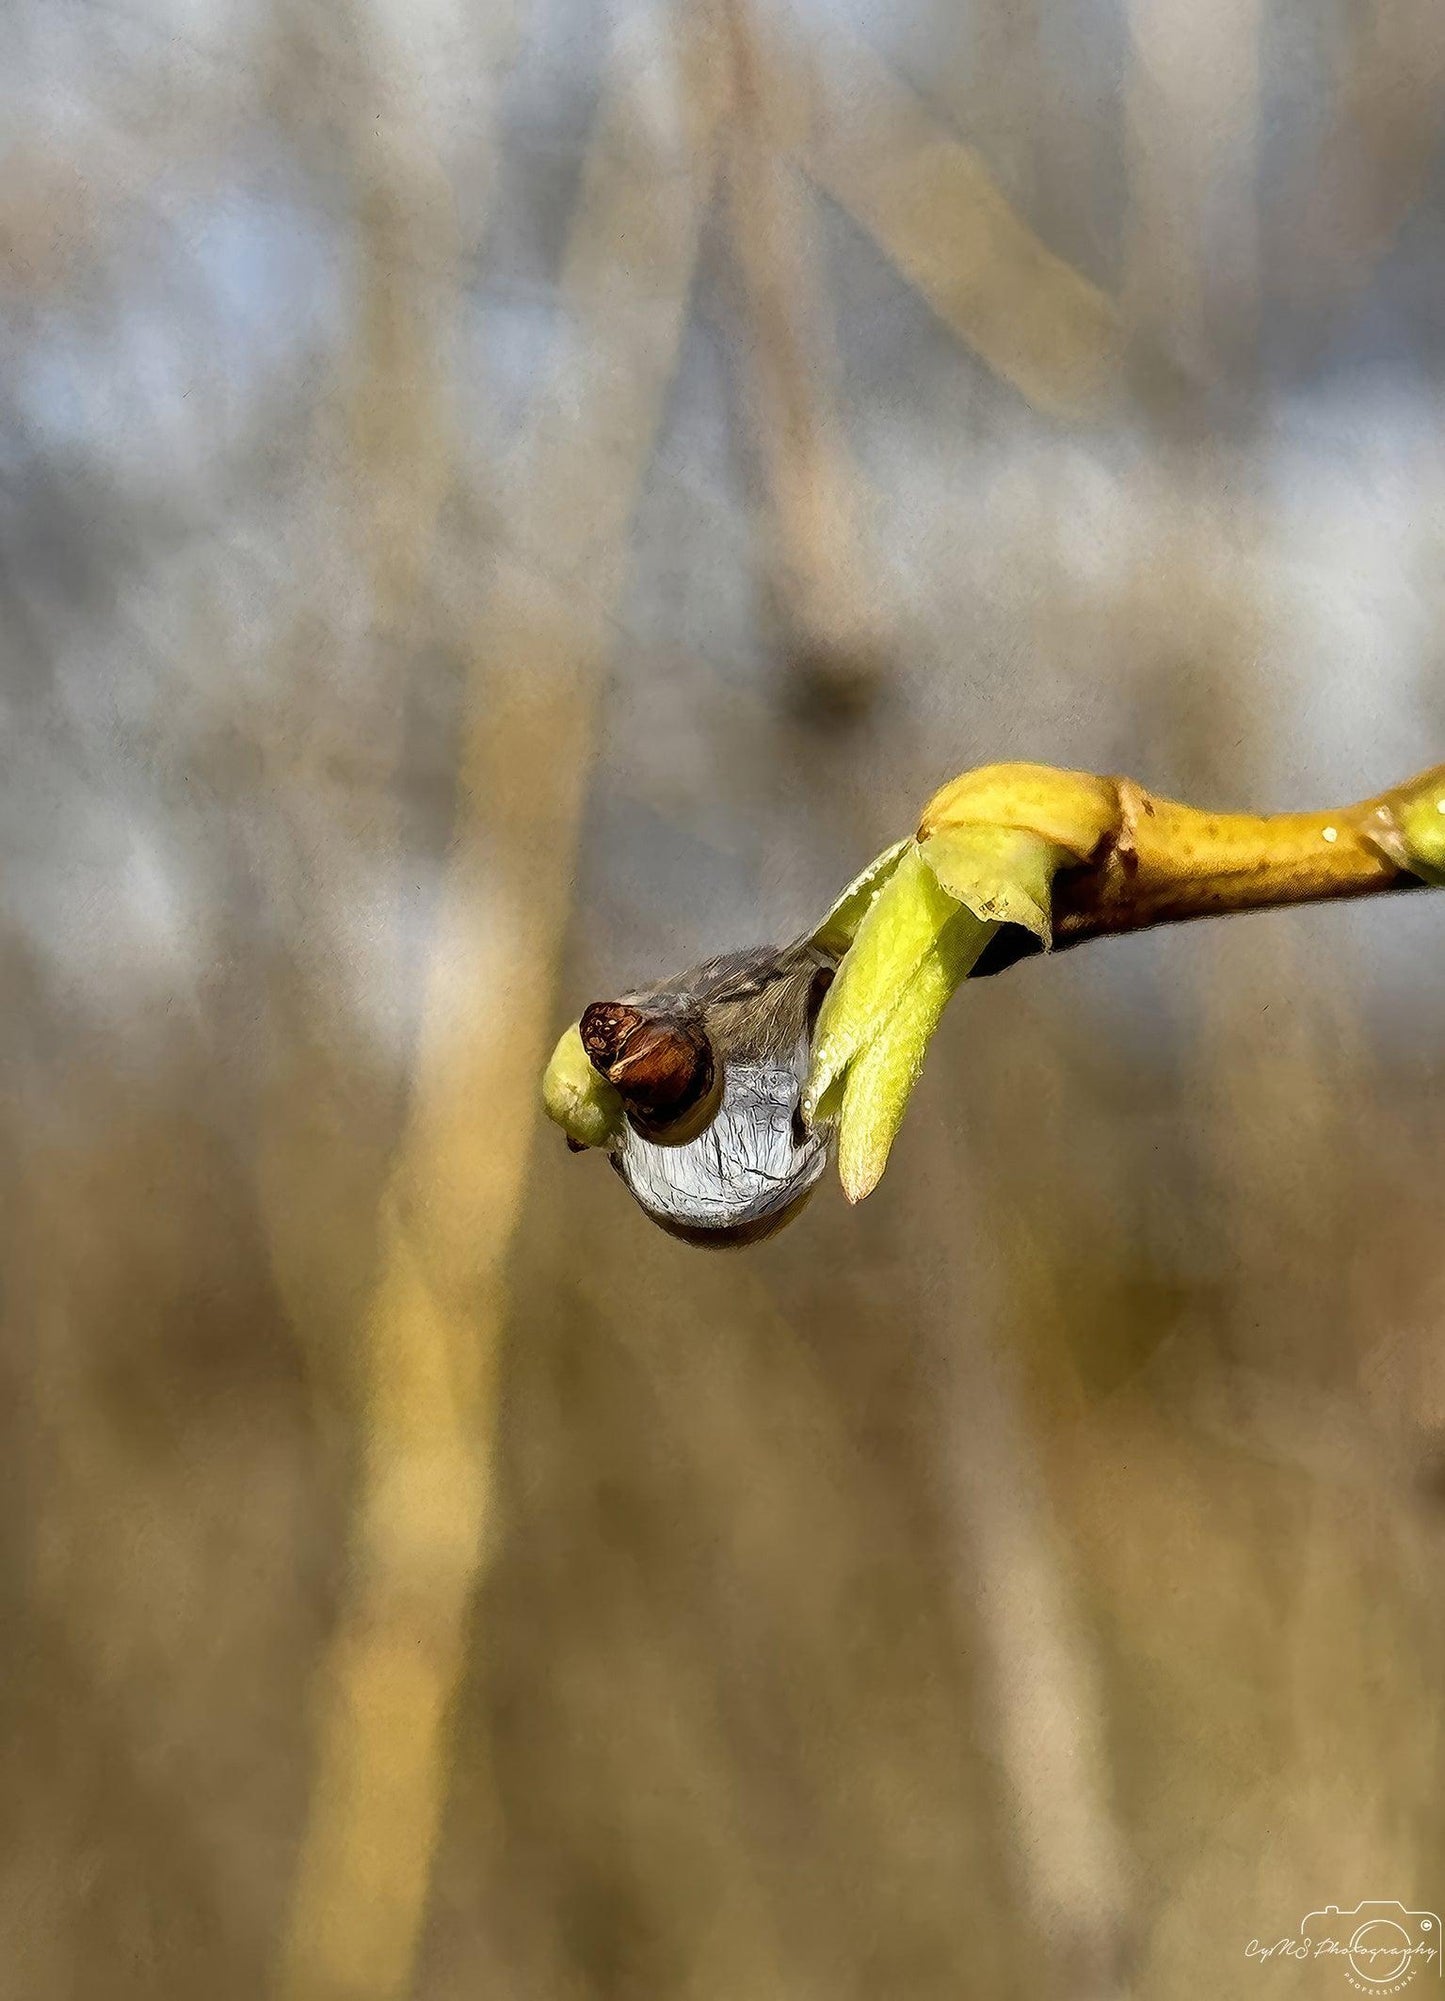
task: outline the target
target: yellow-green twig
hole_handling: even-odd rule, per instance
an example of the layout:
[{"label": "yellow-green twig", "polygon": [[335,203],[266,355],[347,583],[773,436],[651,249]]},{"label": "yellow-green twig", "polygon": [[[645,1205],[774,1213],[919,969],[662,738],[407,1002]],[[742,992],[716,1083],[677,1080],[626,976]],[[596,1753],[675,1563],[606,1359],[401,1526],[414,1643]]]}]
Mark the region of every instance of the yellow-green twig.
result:
[{"label": "yellow-green twig", "polygon": [[1071,849],[1072,861],[1054,881],[1052,918],[1055,945],[1205,916],[1377,894],[1439,879],[1445,868],[1445,764],[1373,798],[1324,812],[1265,815],[1205,811],[1156,796],[1132,781],[1023,765],[998,765],[967,774],[942,789],[926,807],[918,830],[921,841],[959,825],[1004,824],[1037,831]]}]

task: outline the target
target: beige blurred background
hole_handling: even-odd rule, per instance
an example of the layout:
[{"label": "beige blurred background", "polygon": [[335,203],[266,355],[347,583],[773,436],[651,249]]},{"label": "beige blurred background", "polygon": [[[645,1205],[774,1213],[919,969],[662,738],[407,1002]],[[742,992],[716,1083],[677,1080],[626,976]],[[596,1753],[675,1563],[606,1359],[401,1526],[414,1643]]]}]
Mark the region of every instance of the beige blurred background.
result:
[{"label": "beige blurred background", "polygon": [[1445,1410],[1440,911],[1433,898],[1269,917],[1097,946],[966,990],[951,1011],[883,1188],[856,1214],[830,1189],[777,1241],[722,1257],[666,1241],[536,1114],[540,1061],[582,1003],[730,946],[794,935],[956,769],[1011,756],[1121,771],[1204,803],[1287,807],[1359,797],[1445,755],[1445,16],[1436,0],[906,0],[8,0],[0,13],[0,636],[4,1147],[0,1464],[0,1994],[7,2001],[472,2001],[1067,2001],[1346,1994],[1341,1968],[1249,1958],[1325,1904],[1444,1905]]}]

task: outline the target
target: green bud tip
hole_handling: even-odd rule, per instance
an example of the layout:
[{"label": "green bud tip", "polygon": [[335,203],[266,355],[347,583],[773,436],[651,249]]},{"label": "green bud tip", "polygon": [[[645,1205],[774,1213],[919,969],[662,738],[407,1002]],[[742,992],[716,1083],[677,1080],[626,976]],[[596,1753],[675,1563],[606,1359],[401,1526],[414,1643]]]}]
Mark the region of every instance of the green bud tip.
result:
[{"label": "green bud tip", "polygon": [[543,1075],[542,1096],[545,1113],[579,1147],[608,1148],[620,1135],[624,1120],[623,1104],[615,1088],[597,1073],[585,1052],[577,1023],[562,1034]]}]

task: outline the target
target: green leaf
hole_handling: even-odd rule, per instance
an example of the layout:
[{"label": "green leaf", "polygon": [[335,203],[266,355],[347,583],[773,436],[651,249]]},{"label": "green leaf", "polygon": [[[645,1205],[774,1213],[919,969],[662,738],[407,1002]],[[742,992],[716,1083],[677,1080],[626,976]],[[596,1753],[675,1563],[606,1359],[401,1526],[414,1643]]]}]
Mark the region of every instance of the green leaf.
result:
[{"label": "green leaf", "polygon": [[950,824],[880,860],[889,869],[880,888],[861,878],[834,909],[856,908],[864,885],[869,897],[819,1019],[803,1110],[812,1123],[837,1122],[839,1177],[849,1201],[859,1201],[878,1183],[944,1008],[1000,923],[1020,924],[1049,945],[1053,877],[1074,856],[1069,846],[1034,831],[1005,825]]},{"label": "green leaf", "polygon": [[916,843],[908,842],[860,922],[820,1012],[802,1108],[806,1120],[817,1121],[819,1105],[853,1057],[869,1042],[898,1003],[947,924],[958,913],[958,902],[942,889],[934,872],[922,862]]},{"label": "green leaf", "polygon": [[939,828],[920,843],[920,854],[946,891],[984,921],[1021,925],[1038,937],[1047,951],[1052,943],[1051,922],[1052,882],[1057,869],[1070,858],[1066,849],[1037,833],[999,826],[961,825]]},{"label": "green leaf", "polygon": [[811,942],[841,955],[852,943],[860,924],[880,890],[892,874],[910,843],[906,839],[896,843],[874,859],[843,891],[813,933]]},{"label": "green leaf", "polygon": [[948,1001],[970,971],[997,926],[964,908],[957,911],[923,959],[886,1020],[849,1066],[843,1084],[838,1130],[838,1170],[844,1193],[850,1203],[861,1201],[879,1182],[933,1037]]}]

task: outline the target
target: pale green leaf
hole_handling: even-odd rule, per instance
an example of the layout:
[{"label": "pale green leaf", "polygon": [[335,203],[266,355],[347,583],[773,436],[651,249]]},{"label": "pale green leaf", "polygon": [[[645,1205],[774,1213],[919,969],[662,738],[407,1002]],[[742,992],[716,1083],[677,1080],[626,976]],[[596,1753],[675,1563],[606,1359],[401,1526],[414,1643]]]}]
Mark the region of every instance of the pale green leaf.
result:
[{"label": "pale green leaf", "polygon": [[1001,826],[943,826],[920,842],[920,855],[937,876],[941,886],[982,920],[1020,925],[1039,937],[1047,951],[1052,942],[1051,923],[1052,882],[1056,871],[1070,857],[1065,849],[1039,834]]},{"label": "pale green leaf", "polygon": [[861,1200],[878,1184],[946,1003],[970,971],[997,926],[965,909],[957,912],[925,956],[883,1024],[849,1065],[844,1079],[838,1129],[838,1169],[845,1196],[852,1204]]},{"label": "pale green leaf", "polygon": [[916,843],[908,842],[863,917],[819,1014],[809,1075],[803,1097],[803,1116],[813,1122],[830,1085],[879,1029],[907,989],[919,967],[959,907],[920,858]]},{"label": "pale green leaf", "polygon": [[851,945],[861,922],[879,891],[890,877],[910,843],[904,839],[894,844],[874,859],[843,891],[812,934],[812,942],[827,950],[841,954]]}]

